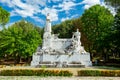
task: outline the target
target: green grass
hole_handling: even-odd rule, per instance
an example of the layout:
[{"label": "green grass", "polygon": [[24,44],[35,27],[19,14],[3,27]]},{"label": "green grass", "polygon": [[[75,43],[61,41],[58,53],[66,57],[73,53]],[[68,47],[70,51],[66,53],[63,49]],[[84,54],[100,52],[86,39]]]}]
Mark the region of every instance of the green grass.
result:
[{"label": "green grass", "polygon": [[102,69],[115,70],[120,70],[120,68],[118,67],[114,67],[102,66],[94,66],[92,67],[98,69]]}]

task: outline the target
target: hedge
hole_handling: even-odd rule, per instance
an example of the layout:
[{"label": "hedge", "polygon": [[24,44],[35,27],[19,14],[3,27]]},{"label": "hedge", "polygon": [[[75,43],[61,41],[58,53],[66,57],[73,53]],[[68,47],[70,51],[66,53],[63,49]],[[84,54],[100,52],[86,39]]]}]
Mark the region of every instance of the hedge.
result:
[{"label": "hedge", "polygon": [[31,70],[33,69],[12,69],[8,70],[4,69],[6,70],[1,70],[0,72],[0,76],[72,76],[73,75],[70,71],[64,70],[65,71],[61,70],[47,70],[41,69],[33,70],[35,69]]},{"label": "hedge", "polygon": [[78,76],[105,76],[116,77],[120,77],[120,70],[79,70],[78,72]]},{"label": "hedge", "polygon": [[[73,76],[73,73],[69,72],[71,71],[65,70],[52,70],[38,69],[4,69],[0,70],[0,76]],[[78,76],[106,76],[115,77],[113,76],[117,77],[120,77],[120,70],[79,70],[78,72]]]}]

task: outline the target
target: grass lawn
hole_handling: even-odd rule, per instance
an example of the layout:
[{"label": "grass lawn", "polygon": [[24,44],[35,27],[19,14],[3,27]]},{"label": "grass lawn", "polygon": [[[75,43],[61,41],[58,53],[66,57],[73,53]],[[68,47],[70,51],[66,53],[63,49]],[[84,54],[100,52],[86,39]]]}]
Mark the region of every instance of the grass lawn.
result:
[{"label": "grass lawn", "polygon": [[92,67],[98,69],[102,69],[115,70],[120,70],[120,67],[114,67],[102,66],[94,66]]}]

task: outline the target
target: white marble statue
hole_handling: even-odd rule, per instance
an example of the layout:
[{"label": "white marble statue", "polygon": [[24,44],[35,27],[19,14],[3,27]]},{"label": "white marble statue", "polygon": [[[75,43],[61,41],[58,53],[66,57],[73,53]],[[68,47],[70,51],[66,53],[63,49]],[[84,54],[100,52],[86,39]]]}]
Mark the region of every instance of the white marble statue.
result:
[{"label": "white marble statue", "polygon": [[[66,64],[68,67],[70,63],[74,62],[78,62],[85,66],[91,66],[92,64],[90,60],[90,54],[87,52],[85,50],[83,46],[81,46],[81,42],[80,39],[81,35],[78,29],[76,30],[78,31],[74,32],[72,38],[68,39],[64,39],[58,38],[58,34],[51,34],[52,30],[51,32],[51,25],[50,14],[47,14],[46,21],[46,25],[44,29],[43,40],[42,47],[38,47],[36,53],[33,54],[33,58],[31,62],[31,66],[33,66],[44,65],[40,63],[43,62],[41,63],[48,62],[52,63],[48,65],[52,65],[53,65],[57,67],[59,66],[60,67],[64,62],[64,66]],[[74,63],[73,66],[75,66]],[[80,65],[80,64],[78,65],[79,67]],[[45,64],[47,65],[49,64]],[[55,64],[52,64],[53,63]]]}]

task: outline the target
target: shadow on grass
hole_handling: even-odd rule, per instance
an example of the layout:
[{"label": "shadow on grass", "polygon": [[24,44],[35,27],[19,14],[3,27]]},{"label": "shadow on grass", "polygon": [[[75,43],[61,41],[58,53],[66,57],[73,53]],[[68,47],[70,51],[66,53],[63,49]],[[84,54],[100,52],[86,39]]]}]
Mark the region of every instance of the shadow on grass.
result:
[{"label": "shadow on grass", "polygon": [[120,67],[115,67],[103,66],[94,66],[92,67],[98,69],[102,69],[115,70],[120,70]]}]

